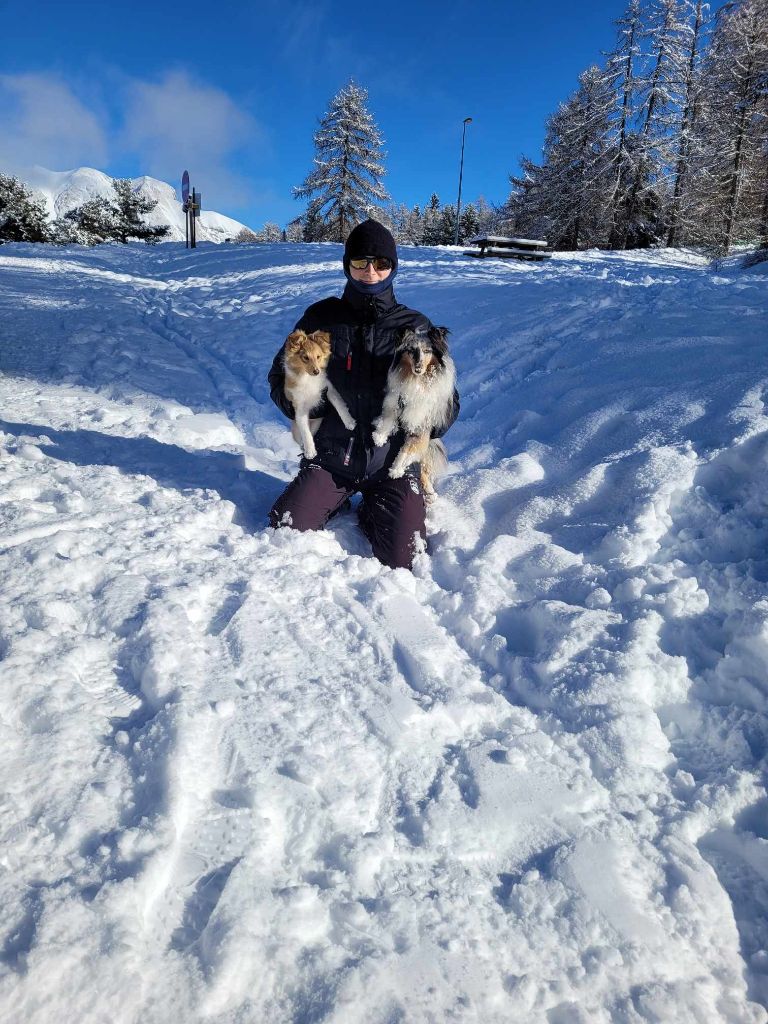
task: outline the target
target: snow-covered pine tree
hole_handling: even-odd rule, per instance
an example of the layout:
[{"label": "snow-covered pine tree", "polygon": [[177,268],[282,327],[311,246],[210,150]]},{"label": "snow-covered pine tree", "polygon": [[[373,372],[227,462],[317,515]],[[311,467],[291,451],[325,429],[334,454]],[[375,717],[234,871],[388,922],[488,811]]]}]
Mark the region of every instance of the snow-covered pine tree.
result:
[{"label": "snow-covered pine tree", "polygon": [[459,242],[464,245],[468,240],[478,235],[480,228],[480,220],[479,213],[476,207],[473,203],[469,203],[462,209],[459,224]]},{"label": "snow-covered pine tree", "polygon": [[481,195],[473,204],[477,211],[478,219],[478,233],[493,233],[498,228],[500,219],[500,209],[490,203]]},{"label": "snow-covered pine tree", "polygon": [[301,218],[296,218],[288,223],[285,228],[285,240],[291,243],[299,243],[303,241],[303,224]]},{"label": "snow-covered pine tree", "polygon": [[667,213],[668,230],[666,244],[671,247],[675,246],[681,236],[685,236],[692,196],[690,188],[692,160],[698,120],[701,109],[702,69],[702,57],[708,25],[708,5],[702,0],[681,0],[685,6],[677,49],[679,84],[677,98],[678,120],[672,139],[672,175],[671,196]]},{"label": "snow-covered pine tree", "polygon": [[404,240],[413,245],[421,245],[423,242],[424,220],[420,207],[417,203],[412,209],[407,212],[403,229],[404,236]]},{"label": "snow-covered pine tree", "polygon": [[679,107],[677,103],[682,71],[685,64],[685,24],[681,19],[680,0],[651,0],[641,31],[646,60],[636,70],[636,133],[630,140],[635,153],[634,168],[623,215],[623,249],[643,247],[659,242],[663,234],[666,199],[667,169],[672,159],[670,148],[677,127]]},{"label": "snow-covered pine tree", "polygon": [[367,107],[368,92],[351,80],[332,99],[314,137],[315,150],[314,167],[302,184],[293,190],[295,198],[311,198],[310,206],[307,212],[307,224],[322,223],[327,239],[343,243],[354,226],[367,217],[372,206],[390,199],[381,181],[386,172],[383,164],[382,137]]},{"label": "snow-covered pine tree", "polygon": [[438,240],[432,244],[445,245],[453,245],[455,241],[456,231],[456,208],[451,204],[442,207],[440,213],[437,223],[437,234]]},{"label": "snow-covered pine tree", "polygon": [[151,245],[169,234],[168,225],[152,226],[142,222],[141,216],[152,211],[157,206],[157,201],[148,199],[133,189],[129,179],[116,179],[112,183],[115,198],[113,202],[103,197],[97,197],[70,211],[65,216],[65,220],[71,223],[76,230],[76,237],[84,244],[94,245],[109,241],[127,242],[131,240],[143,240]]},{"label": "snow-covered pine tree", "polygon": [[320,210],[321,203],[316,200],[310,203],[306,211],[299,220],[302,228],[302,242],[318,242],[327,240],[327,227],[321,215]]},{"label": "snow-covered pine tree", "polygon": [[610,78],[595,65],[581,74],[577,90],[548,121],[542,165],[522,158],[522,176],[509,176],[513,189],[504,213],[512,222],[515,233],[544,238],[557,248],[572,249],[605,244],[610,226],[610,205],[614,181],[613,150],[609,141],[609,122],[614,100]]},{"label": "snow-covered pine tree", "polygon": [[521,156],[519,160],[521,171],[520,175],[510,174],[511,191],[500,212],[500,223],[502,232],[523,237],[549,239],[551,235],[551,220],[549,216],[548,195],[546,184],[547,171],[544,164],[537,164],[527,157]]},{"label": "snow-covered pine tree", "polygon": [[606,72],[608,80],[616,93],[618,108],[615,113],[614,180],[610,204],[612,221],[608,245],[615,249],[622,245],[625,232],[623,214],[626,209],[628,195],[635,179],[635,159],[637,147],[632,144],[631,136],[636,105],[636,70],[641,57],[642,12],[641,0],[629,0],[626,10],[616,23],[618,31],[616,48],[608,54]]},{"label": "snow-covered pine tree", "polygon": [[257,241],[265,243],[275,243],[281,241],[282,237],[282,232],[279,226],[273,222],[266,222],[263,227],[258,233],[256,237]]},{"label": "snow-covered pine tree", "polygon": [[259,241],[259,237],[254,231],[247,227],[242,227],[231,241],[237,244],[254,244]]},{"label": "snow-covered pine tree", "polygon": [[116,179],[111,183],[116,197],[113,202],[115,213],[115,240],[126,244],[129,240],[138,240],[153,244],[168,235],[170,229],[167,225],[153,226],[142,220],[142,216],[153,211],[159,201],[149,199],[141,195],[140,190],[134,190],[129,179]]},{"label": "snow-covered pine tree", "polygon": [[441,236],[440,213],[441,207],[440,200],[436,193],[432,193],[428,204],[424,211],[422,225],[422,245],[434,245],[441,244]]},{"label": "snow-covered pine tree", "polygon": [[116,209],[105,197],[96,197],[76,208],[69,211],[65,214],[64,220],[71,223],[75,230],[75,236],[81,244],[94,245],[117,240],[117,230]]},{"label": "snow-covered pine tree", "polygon": [[414,232],[413,211],[404,203],[391,203],[387,210],[387,219],[391,227],[392,234],[398,244],[418,244],[419,239],[418,234]]},{"label": "snow-covered pine tree", "polygon": [[50,240],[46,212],[43,202],[34,195],[27,185],[14,176],[0,175],[0,243],[9,241],[22,242],[45,242]]},{"label": "snow-covered pine tree", "polygon": [[72,220],[65,217],[61,217],[54,220],[49,223],[49,240],[52,244],[59,245],[69,245],[76,244],[81,245],[89,243],[77,226]]},{"label": "snow-covered pine tree", "polygon": [[754,240],[761,232],[766,198],[766,159],[768,144],[768,0],[741,0],[726,4],[717,14],[711,46],[705,62],[702,110],[697,132],[700,155],[696,185],[702,200],[700,215],[700,240],[715,254],[727,254],[734,242]]}]

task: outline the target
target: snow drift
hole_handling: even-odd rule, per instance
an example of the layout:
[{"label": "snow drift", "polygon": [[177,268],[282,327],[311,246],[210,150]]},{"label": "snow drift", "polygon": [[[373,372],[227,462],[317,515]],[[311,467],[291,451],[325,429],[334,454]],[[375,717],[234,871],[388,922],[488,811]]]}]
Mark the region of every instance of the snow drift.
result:
[{"label": "snow drift", "polygon": [[63,1015],[82,1022],[548,1022],[763,1022],[768,998],[768,834],[764,785],[768,675],[768,444],[765,269],[712,271],[687,253],[570,254],[543,266],[466,260],[456,251],[403,248],[397,295],[451,329],[464,407],[446,439],[453,464],[430,518],[429,548],[412,574],[375,563],[350,513],[316,535],[264,529],[266,510],[295,470],[297,450],[265,390],[270,358],[305,306],[342,286],[339,246],[54,249],[18,245],[0,249],[1,356],[0,489],[2,743],[0,1010],[4,1019],[44,1024]]}]

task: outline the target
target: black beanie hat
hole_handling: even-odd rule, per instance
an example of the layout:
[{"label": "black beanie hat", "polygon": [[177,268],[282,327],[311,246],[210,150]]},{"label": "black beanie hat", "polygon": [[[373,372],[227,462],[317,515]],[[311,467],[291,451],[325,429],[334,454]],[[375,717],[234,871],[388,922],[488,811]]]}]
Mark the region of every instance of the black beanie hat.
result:
[{"label": "black beanie hat", "polygon": [[393,262],[393,272],[397,267],[397,252],[395,240],[389,230],[380,223],[372,219],[368,219],[355,227],[347,238],[344,254],[344,270],[349,271],[349,260],[353,258],[370,257],[387,257]]}]

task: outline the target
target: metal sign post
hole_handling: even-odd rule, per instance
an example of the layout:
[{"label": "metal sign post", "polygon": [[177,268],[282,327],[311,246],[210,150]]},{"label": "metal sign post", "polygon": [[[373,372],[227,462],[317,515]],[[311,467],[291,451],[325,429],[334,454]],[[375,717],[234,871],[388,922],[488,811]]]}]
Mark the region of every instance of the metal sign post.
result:
[{"label": "metal sign post", "polygon": [[185,248],[189,248],[189,244],[190,240],[189,235],[189,172],[185,170],[182,177],[182,199],[183,201],[182,208],[185,215],[186,242]]},{"label": "metal sign post", "polygon": [[186,248],[196,248],[196,220],[200,215],[202,199],[200,194],[193,187],[190,199],[190,190],[189,173],[185,170],[182,177],[182,186],[183,210],[185,214],[186,232]]},{"label": "metal sign post", "polygon": [[191,248],[196,248],[196,218],[199,217],[200,205],[200,197],[193,186],[192,193],[192,198],[189,207],[191,242]]}]

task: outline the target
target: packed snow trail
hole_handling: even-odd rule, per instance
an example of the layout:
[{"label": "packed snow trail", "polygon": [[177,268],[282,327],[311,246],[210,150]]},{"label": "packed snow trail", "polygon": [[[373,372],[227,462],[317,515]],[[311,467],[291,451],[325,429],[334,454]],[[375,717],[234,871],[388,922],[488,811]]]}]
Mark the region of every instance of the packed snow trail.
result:
[{"label": "packed snow trail", "polygon": [[447,438],[453,465],[430,518],[429,548],[412,574],[376,563],[349,513],[316,535],[264,529],[266,510],[296,469],[297,449],[268,396],[264,377],[276,349],[308,303],[340,289],[340,246],[179,246],[82,249],[4,245],[0,250],[0,555],[2,559],[0,808],[0,1017],[41,1024],[63,1015],[82,1022],[510,1022],[755,1022],[768,1020],[768,809],[764,788],[768,670],[768,443],[765,270],[710,269],[686,253],[567,254],[544,266],[463,259],[456,249],[403,249],[397,297],[451,328],[462,393],[462,416]]}]

